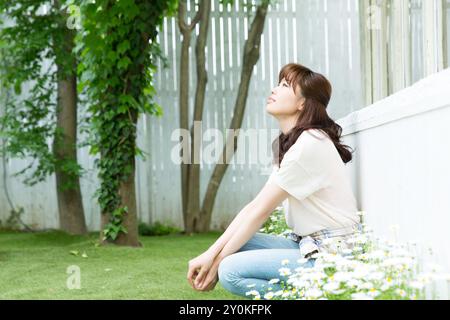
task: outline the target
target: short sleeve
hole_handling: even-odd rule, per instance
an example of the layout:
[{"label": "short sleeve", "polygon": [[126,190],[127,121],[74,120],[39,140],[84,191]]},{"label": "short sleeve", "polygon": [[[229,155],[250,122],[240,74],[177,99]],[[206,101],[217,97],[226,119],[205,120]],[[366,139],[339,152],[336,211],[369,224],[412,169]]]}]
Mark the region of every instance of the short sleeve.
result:
[{"label": "short sleeve", "polygon": [[321,166],[321,161],[310,156],[311,154],[305,156],[304,151],[299,150],[298,146],[293,146],[285,155],[281,163],[280,168],[276,167],[269,178],[267,183],[275,183],[295,198],[299,200],[302,200],[324,187],[326,184],[327,174],[325,168]]},{"label": "short sleeve", "polygon": [[272,172],[269,177],[266,183],[266,184],[274,182],[273,181],[277,171],[277,167],[275,166],[273,166],[273,168]]}]

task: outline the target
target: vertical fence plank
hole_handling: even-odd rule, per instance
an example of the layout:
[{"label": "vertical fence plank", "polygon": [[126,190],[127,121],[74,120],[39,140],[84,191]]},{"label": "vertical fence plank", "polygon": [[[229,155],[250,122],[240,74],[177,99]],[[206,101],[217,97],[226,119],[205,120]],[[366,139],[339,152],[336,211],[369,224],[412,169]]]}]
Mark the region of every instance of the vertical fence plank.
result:
[{"label": "vertical fence plank", "polygon": [[409,0],[398,0],[392,2],[391,9],[391,28],[390,33],[391,37],[391,41],[389,41],[391,63],[390,64],[391,67],[389,71],[392,76],[392,80],[390,84],[390,92],[396,92],[411,84],[411,38],[409,18]]},{"label": "vertical fence plank", "polygon": [[425,59],[424,63],[425,67],[425,75],[429,75],[444,69],[444,49],[446,40],[444,26],[445,25],[444,21],[443,0],[429,0],[423,2],[423,16],[424,38],[424,51],[423,55]]}]

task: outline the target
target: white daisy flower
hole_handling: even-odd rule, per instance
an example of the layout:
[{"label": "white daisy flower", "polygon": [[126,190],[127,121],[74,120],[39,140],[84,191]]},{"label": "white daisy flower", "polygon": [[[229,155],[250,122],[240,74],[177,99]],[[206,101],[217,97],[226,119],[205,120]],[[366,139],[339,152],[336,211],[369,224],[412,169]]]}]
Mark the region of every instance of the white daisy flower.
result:
[{"label": "white daisy flower", "polygon": [[371,297],[374,298],[378,296],[379,294],[380,296],[380,292],[377,290],[373,288],[370,290],[369,290],[367,294]]},{"label": "white daisy flower", "polygon": [[351,279],[346,282],[347,286],[352,287],[358,287],[360,285],[360,281],[356,279]]},{"label": "white daisy flower", "polygon": [[376,272],[369,274],[368,277],[369,280],[380,280],[384,278],[385,274],[382,272]]},{"label": "white daisy flower", "polygon": [[406,295],[406,291],[402,289],[396,289],[396,291],[394,291],[402,297],[405,297]]},{"label": "white daisy flower", "polygon": [[276,296],[281,296],[283,294],[283,290],[278,290],[280,291],[277,291],[273,294]]},{"label": "white daisy flower", "polygon": [[291,274],[291,272],[289,268],[280,268],[279,271],[280,275],[283,276],[287,276]]},{"label": "white daisy flower", "polygon": [[316,288],[311,288],[305,292],[305,296],[310,298],[314,298],[315,299],[321,297],[323,294],[324,293],[320,290]]},{"label": "white daisy flower", "polygon": [[255,296],[260,295],[258,291],[254,290],[253,290],[246,292],[247,297],[249,295],[253,295]]},{"label": "white daisy flower", "polygon": [[272,299],[274,297],[274,293],[272,292],[268,292],[270,293],[266,293],[264,296],[265,299],[268,300]]},{"label": "white daisy flower", "polygon": [[286,298],[289,297],[290,293],[289,292],[285,292],[282,294],[282,298]]},{"label": "white daisy flower", "polygon": [[279,282],[281,280],[279,279],[271,279],[269,282],[269,284],[275,284]]},{"label": "white daisy flower", "polygon": [[328,292],[334,291],[338,289],[339,289],[340,285],[339,282],[337,282],[333,281],[333,282],[326,283],[323,287],[323,289],[326,291],[330,291]]},{"label": "white daisy flower", "polygon": [[353,250],[346,248],[342,250],[342,253],[346,255],[347,255],[352,253],[352,251]]},{"label": "white daisy flower", "polygon": [[282,260],[281,264],[284,265],[285,265],[289,264],[289,260],[287,259],[283,259],[285,260]]},{"label": "white daisy flower", "polygon": [[333,279],[338,282],[346,282],[353,278],[352,277],[351,273],[347,272],[337,272],[333,275]]},{"label": "white daisy flower", "polygon": [[369,282],[367,282],[363,283],[360,287],[363,289],[367,289],[369,290],[373,288],[374,287],[373,283]]}]

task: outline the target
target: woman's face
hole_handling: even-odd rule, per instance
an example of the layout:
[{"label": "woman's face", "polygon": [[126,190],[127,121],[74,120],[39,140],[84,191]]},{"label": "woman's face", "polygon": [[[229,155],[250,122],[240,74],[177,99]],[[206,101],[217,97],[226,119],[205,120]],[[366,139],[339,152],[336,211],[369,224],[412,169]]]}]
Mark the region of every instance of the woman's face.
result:
[{"label": "woman's face", "polygon": [[297,115],[302,108],[303,104],[304,98],[300,96],[300,89],[298,85],[297,89],[298,95],[295,95],[294,88],[289,85],[285,78],[283,78],[279,85],[272,90],[272,95],[268,98],[266,107],[266,111],[273,116],[279,118],[283,118]]}]

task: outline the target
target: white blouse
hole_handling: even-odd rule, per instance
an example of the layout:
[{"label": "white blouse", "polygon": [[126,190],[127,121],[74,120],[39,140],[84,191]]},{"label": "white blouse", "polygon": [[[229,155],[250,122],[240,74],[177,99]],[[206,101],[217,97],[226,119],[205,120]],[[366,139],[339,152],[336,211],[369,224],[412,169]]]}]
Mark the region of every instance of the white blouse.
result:
[{"label": "white blouse", "polygon": [[345,165],[332,141],[324,131],[317,129],[312,129],[303,132],[298,139],[285,154],[280,167],[275,166],[267,182],[276,184],[290,194],[283,203],[287,225],[298,235],[303,236],[325,229],[332,229],[350,226],[359,222],[357,205],[346,170]]}]

